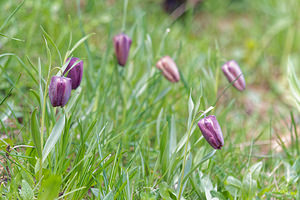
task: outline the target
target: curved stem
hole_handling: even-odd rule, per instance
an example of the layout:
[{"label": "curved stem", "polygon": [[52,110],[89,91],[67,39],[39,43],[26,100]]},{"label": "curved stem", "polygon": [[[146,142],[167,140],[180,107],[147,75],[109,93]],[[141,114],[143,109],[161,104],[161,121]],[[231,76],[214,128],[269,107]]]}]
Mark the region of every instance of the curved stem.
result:
[{"label": "curved stem", "polygon": [[216,106],[216,105],[219,100],[225,93],[228,88],[232,86],[235,82],[236,81],[240,78],[239,77],[243,75],[241,72],[240,76],[239,74],[236,79],[235,79],[230,83],[226,86],[226,87],[217,98],[214,104],[212,105],[215,106]]}]

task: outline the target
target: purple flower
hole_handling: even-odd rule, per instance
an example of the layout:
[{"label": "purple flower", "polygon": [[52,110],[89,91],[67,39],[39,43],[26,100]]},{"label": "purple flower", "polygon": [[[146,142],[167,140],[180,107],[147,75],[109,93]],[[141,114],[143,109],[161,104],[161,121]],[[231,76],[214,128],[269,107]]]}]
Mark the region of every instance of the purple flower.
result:
[{"label": "purple flower", "polygon": [[221,149],[221,148],[224,144],[223,135],[221,129],[217,120],[215,116],[213,115],[211,115],[201,119],[198,123],[198,125],[202,133],[202,134],[209,144],[215,149]]},{"label": "purple flower", "polygon": [[72,88],[71,83],[71,79],[66,77],[54,76],[51,79],[51,81],[49,87],[49,95],[50,101],[53,107],[61,106],[61,107],[65,106],[68,101],[70,97]]},{"label": "purple flower", "polygon": [[181,6],[183,6],[184,9],[185,7],[185,2],[186,4],[185,0],[164,0],[163,3],[163,7],[166,12],[171,13],[173,12]]},{"label": "purple flower", "polygon": [[124,66],[125,66],[129,55],[130,48],[132,41],[126,34],[121,33],[121,34],[116,35],[113,39],[115,52],[119,65]]},{"label": "purple flower", "polygon": [[[73,57],[72,56],[71,61],[68,57],[67,63],[70,60],[69,64],[68,65],[63,74],[66,74],[68,71],[67,77],[71,79],[72,87],[74,90],[78,88],[81,82],[83,73],[83,61],[79,61],[79,58]],[[77,63],[75,66],[74,64],[77,62]]]},{"label": "purple flower", "polygon": [[245,80],[241,70],[239,66],[236,61],[232,60],[233,61],[229,61],[222,66],[222,70],[224,74],[230,83],[232,83],[234,80],[233,86],[240,91],[243,91],[245,88]]},{"label": "purple flower", "polygon": [[173,61],[171,57],[167,56],[164,56],[157,62],[156,67],[161,70],[166,79],[167,79],[171,82],[178,82],[180,79],[180,75],[177,67],[175,62]]}]

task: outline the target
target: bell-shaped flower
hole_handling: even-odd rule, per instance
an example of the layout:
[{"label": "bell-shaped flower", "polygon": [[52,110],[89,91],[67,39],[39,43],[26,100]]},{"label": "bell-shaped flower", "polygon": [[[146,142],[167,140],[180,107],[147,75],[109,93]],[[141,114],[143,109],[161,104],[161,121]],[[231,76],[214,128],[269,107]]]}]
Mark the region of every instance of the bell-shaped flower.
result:
[{"label": "bell-shaped flower", "polygon": [[120,66],[125,66],[128,59],[130,49],[132,41],[126,34],[121,33],[121,34],[116,35],[113,39],[114,46],[115,52],[118,62]]},{"label": "bell-shaped flower", "polygon": [[170,56],[164,56],[157,62],[156,67],[161,70],[166,79],[170,81],[171,82],[178,82],[180,79],[180,75],[176,64]]},{"label": "bell-shaped flower", "polygon": [[78,88],[81,82],[83,74],[83,61],[80,61],[79,58],[74,57],[70,58],[72,59],[68,58],[67,62],[69,62],[68,65],[63,74],[65,75],[67,72],[67,77],[71,79],[72,87],[74,90]]},{"label": "bell-shaped flower", "polygon": [[224,74],[230,83],[234,82],[233,83],[233,86],[240,91],[243,91],[245,88],[245,80],[242,72],[239,66],[236,61],[232,60],[233,61],[229,61],[222,66],[222,70]]},{"label": "bell-shaped flower", "polygon": [[53,76],[51,79],[51,81],[49,87],[49,95],[50,101],[53,107],[61,106],[61,107],[65,106],[68,101],[70,97],[72,88],[71,83],[71,79],[66,77],[57,76]]},{"label": "bell-shaped flower", "polygon": [[221,148],[224,144],[223,135],[219,124],[215,116],[213,115],[211,115],[201,119],[198,123],[198,125],[202,133],[202,134],[208,143],[215,149],[221,149]]}]

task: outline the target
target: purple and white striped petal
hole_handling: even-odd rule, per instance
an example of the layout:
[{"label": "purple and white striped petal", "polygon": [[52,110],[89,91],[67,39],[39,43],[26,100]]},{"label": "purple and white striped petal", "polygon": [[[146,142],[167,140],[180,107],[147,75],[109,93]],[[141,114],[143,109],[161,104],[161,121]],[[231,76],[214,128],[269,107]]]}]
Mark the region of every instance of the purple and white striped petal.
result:
[{"label": "purple and white striped petal", "polygon": [[51,79],[51,81],[49,87],[49,95],[50,101],[53,107],[61,106],[61,107],[65,106],[69,99],[71,94],[72,87],[71,83],[71,79],[69,78],[57,76],[53,76]]},{"label": "purple and white striped petal", "polygon": [[215,149],[222,149],[220,148],[224,145],[224,141],[222,132],[219,124],[215,116],[213,115],[209,115],[211,116],[208,116],[199,120],[198,125],[202,133],[202,134],[209,144]]}]

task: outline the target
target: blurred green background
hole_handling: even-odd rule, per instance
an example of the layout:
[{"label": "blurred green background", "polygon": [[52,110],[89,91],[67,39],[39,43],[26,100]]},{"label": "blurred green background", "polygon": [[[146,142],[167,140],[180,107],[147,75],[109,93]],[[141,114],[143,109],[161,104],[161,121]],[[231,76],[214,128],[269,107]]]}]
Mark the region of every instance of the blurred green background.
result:
[{"label": "blurred green background", "polygon": [[[16,148],[13,155],[7,155],[7,146],[33,145],[30,127],[32,111],[36,108],[41,112],[39,88],[44,89],[45,83],[38,82],[41,76],[46,79],[49,65],[53,68],[62,66],[67,52],[78,41],[90,33],[94,33],[73,52],[73,56],[81,58],[84,62],[84,77],[79,91],[73,93],[75,99],[74,107],[66,115],[71,129],[65,128],[62,136],[44,167],[45,180],[51,174],[60,187],[56,189],[42,185],[67,199],[176,199],[178,195],[178,182],[181,175],[184,147],[188,131],[188,104],[190,95],[198,109],[193,111],[196,120],[200,116],[196,114],[212,106],[216,106],[210,114],[216,115],[223,131],[225,142],[224,149],[210,155],[209,160],[202,163],[202,159],[213,151],[203,138],[195,122],[189,143],[188,170],[195,169],[186,182],[182,198],[190,199],[300,199],[299,175],[300,169],[298,134],[299,114],[289,89],[287,74],[287,62],[289,58],[294,63],[295,73],[299,74],[299,31],[300,1],[293,0],[204,0],[194,7],[188,4],[182,16],[175,17],[165,12],[161,1],[145,0],[86,0],[76,1],[66,0],[41,1],[28,0],[0,1],[0,66],[0,101],[1,165],[0,172],[3,177],[0,190],[4,198],[21,198],[26,187],[36,197],[40,190],[36,169],[37,155],[34,148]],[[114,56],[112,37],[121,32],[128,34],[133,40],[127,67],[118,69]],[[244,73],[247,91],[241,93],[230,87],[220,68],[228,60],[236,60]],[[176,84],[169,84],[155,67],[156,62],[164,55],[170,55],[176,62],[181,74],[181,81]],[[47,101],[45,127],[45,142],[56,122],[55,112]],[[48,44],[51,54],[47,53]]]}]

